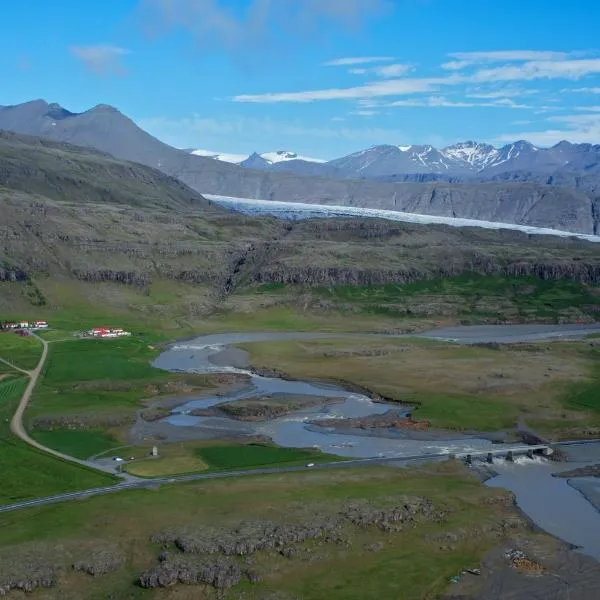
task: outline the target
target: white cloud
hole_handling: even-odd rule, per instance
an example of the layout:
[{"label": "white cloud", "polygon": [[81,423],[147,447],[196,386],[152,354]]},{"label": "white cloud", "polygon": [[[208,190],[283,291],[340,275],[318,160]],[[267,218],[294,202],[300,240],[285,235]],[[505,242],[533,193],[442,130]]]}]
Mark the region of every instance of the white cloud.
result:
[{"label": "white cloud", "polygon": [[498,137],[496,141],[501,142],[513,141],[515,139],[526,139],[535,144],[542,145],[553,145],[563,140],[567,139],[575,143],[589,143],[596,144],[600,138],[600,113],[582,114],[551,117],[548,121],[561,124],[562,127],[555,128],[538,131],[523,131],[518,133],[504,134]]},{"label": "white cloud", "polygon": [[367,117],[371,117],[376,115],[379,114],[378,111],[370,110],[356,110],[358,111],[353,111],[348,114],[359,116]]},{"label": "white cloud", "polygon": [[459,61],[447,63],[445,68],[454,69],[459,69],[477,63],[512,62],[565,60],[574,54],[573,53],[550,51],[520,50],[504,50],[502,51],[493,51],[461,52],[449,53],[448,56]]},{"label": "white cloud", "polygon": [[469,66],[474,63],[467,61],[452,61],[441,64],[442,69],[457,71],[465,68]]},{"label": "white cloud", "polygon": [[126,74],[126,70],[122,64],[122,57],[129,53],[129,50],[117,46],[109,45],[92,45],[88,46],[71,46],[69,49],[72,55],[81,61],[86,69],[99,76],[109,76],[116,75],[120,76]]},{"label": "white cloud", "polygon": [[449,100],[442,96],[432,96],[432,97],[416,99],[400,100],[388,103],[383,106],[390,107],[420,107],[443,108],[473,108],[482,107],[499,108],[522,109],[529,109],[533,107],[527,105],[517,104],[512,100],[507,98],[503,98],[489,102],[480,102],[458,101]]},{"label": "white cloud", "polygon": [[412,65],[406,64],[397,63],[397,64],[388,65],[376,67],[372,69],[373,73],[379,76],[387,78],[400,77],[411,71],[413,69]]},{"label": "white cloud", "polygon": [[331,100],[348,100],[399,95],[407,95],[424,92],[434,91],[443,80],[439,79],[417,79],[406,78],[378,82],[347,88],[336,88],[295,92],[270,93],[262,94],[246,94],[235,96],[231,99],[236,102],[257,103],[297,102],[301,103]]},{"label": "white cloud", "polygon": [[[399,63],[388,65],[381,65],[373,67],[357,67],[348,69],[348,73],[355,75],[365,75],[370,74],[385,78],[391,78],[400,77],[413,70],[413,66],[409,64]],[[355,61],[360,59],[340,59],[343,60],[351,60]],[[392,58],[388,58],[388,60],[393,60]],[[330,63],[326,63],[328,66]]]},{"label": "white cloud", "polygon": [[554,61],[549,60],[524,62],[522,64],[480,69],[468,74],[458,72],[440,77],[391,79],[384,82],[370,82],[360,86],[291,92],[256,94],[241,94],[231,98],[237,102],[268,103],[289,102],[308,102],[334,100],[357,100],[355,99],[407,95],[424,92],[436,91],[443,86],[454,86],[472,84],[492,84],[500,82],[569,79],[576,80],[588,75],[600,75],[600,59],[575,59]]},{"label": "white cloud", "polygon": [[581,88],[569,89],[569,88],[561,90],[561,93],[570,93],[593,94],[600,94],[600,87],[589,87],[585,88]]},{"label": "white cloud", "polygon": [[475,83],[480,82],[514,81],[524,81],[542,79],[569,79],[576,80],[586,76],[600,73],[600,59],[576,59],[578,60],[540,61],[532,61],[517,65],[505,66],[480,70],[465,77],[465,80]]},{"label": "white cloud", "polygon": [[346,66],[361,65],[384,62],[388,62],[394,60],[394,57],[384,56],[371,56],[369,57],[352,57],[340,58],[328,61],[324,63],[324,66]]},{"label": "white cloud", "polygon": [[504,88],[496,90],[490,90],[486,91],[480,90],[467,90],[466,96],[470,98],[485,99],[512,98],[533,95],[539,92],[538,90],[532,89],[527,90],[523,89],[502,87]]}]

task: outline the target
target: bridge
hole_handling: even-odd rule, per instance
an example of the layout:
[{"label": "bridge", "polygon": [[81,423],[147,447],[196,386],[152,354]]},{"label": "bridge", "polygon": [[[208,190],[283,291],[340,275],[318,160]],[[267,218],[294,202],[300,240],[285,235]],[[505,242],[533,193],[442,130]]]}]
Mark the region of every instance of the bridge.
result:
[{"label": "bridge", "polygon": [[513,461],[516,456],[524,455],[532,459],[535,455],[550,456],[555,452],[549,444],[542,444],[540,445],[505,445],[501,448],[491,449],[487,449],[482,451],[465,453],[457,453],[451,456],[455,458],[464,460],[467,464],[471,464],[473,459],[486,457],[485,458],[488,463],[493,463],[494,459],[503,457],[508,461]]}]

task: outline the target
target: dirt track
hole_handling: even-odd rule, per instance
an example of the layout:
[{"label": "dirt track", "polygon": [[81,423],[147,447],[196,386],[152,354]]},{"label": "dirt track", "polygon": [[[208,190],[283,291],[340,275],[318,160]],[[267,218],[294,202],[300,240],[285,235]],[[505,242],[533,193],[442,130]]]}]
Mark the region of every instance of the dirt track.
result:
[{"label": "dirt track", "polygon": [[[28,371],[12,366],[29,377],[29,381],[17,407],[10,424],[11,432],[29,445],[37,449],[61,459],[88,467],[98,469],[98,465],[93,465],[87,462],[59,452],[43,445],[30,437],[23,425],[23,416],[44,366],[47,358],[49,343],[38,336],[34,336],[43,346],[41,357],[35,369]],[[6,364],[11,364],[3,360]]]}]

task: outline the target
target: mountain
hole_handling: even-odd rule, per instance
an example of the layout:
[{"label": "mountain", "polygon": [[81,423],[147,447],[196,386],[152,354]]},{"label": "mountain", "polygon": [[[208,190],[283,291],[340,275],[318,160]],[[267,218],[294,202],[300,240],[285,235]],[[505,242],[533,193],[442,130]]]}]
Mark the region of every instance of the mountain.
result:
[{"label": "mountain", "polygon": [[[179,181],[151,168],[115,158],[100,151],[18,134],[0,134],[0,313],[7,315],[32,314],[51,319],[68,311],[70,318],[135,323],[141,327],[159,319],[165,328],[196,329],[209,311],[263,306],[270,301],[290,303],[305,310],[310,286],[399,284],[437,277],[452,277],[463,273],[512,277],[524,276],[600,284],[600,260],[596,245],[576,239],[534,235],[514,231],[412,224],[371,219],[319,219],[297,222],[241,215],[218,208]],[[455,187],[455,197],[445,197],[439,188],[414,184],[411,188],[415,206],[421,202],[432,203],[437,211],[453,212],[453,203],[466,201],[463,188]],[[398,314],[449,316],[466,309],[465,299],[455,298],[446,306],[418,299]],[[252,301],[252,291],[258,285],[282,283],[299,285],[284,296],[268,297],[261,293]],[[476,213],[492,199],[496,204],[496,184],[474,186],[490,195],[473,193],[470,210]],[[580,309],[567,306],[559,314],[565,318],[589,318],[595,306]],[[331,303],[315,296],[315,310],[331,309]],[[539,198],[539,205],[558,205],[555,197]],[[527,183],[530,198],[541,187]],[[513,206],[497,206],[498,218]],[[532,215],[541,215],[534,203],[528,207]],[[555,195],[561,190],[545,186]],[[335,180],[341,187],[349,182]]]},{"label": "mountain", "polygon": [[449,167],[442,153],[430,146],[402,146],[380,145],[331,161],[327,164],[334,167],[347,176],[351,175],[368,178],[386,176],[401,173],[405,174],[426,172],[439,173],[447,173]]},{"label": "mountain", "polygon": [[451,183],[497,181],[526,181],[580,188],[595,193],[600,185],[595,169],[600,165],[600,146],[588,144],[573,144],[563,141],[551,148],[539,148],[523,139],[499,148],[474,141],[463,142],[439,149],[429,145],[378,145],[326,162],[297,156],[288,152],[254,154],[243,160],[237,155],[218,154],[205,151],[194,151],[200,155],[235,163],[247,168],[314,176],[335,177],[345,179],[366,179],[383,182],[420,182],[445,181]]},{"label": "mountain", "polygon": [[447,178],[468,180],[475,177],[481,180],[491,179],[502,173],[529,172],[545,177],[558,171],[582,171],[600,163],[600,146],[562,142],[551,148],[541,149],[523,140],[498,148],[472,141],[468,141],[443,148],[439,150],[431,146],[402,146],[380,145],[326,163],[326,165],[338,167],[338,176],[376,178],[415,174],[440,175]]},{"label": "mountain", "polygon": [[221,153],[215,152],[209,150],[197,149],[188,149],[186,151],[193,155],[197,156],[201,156],[209,158],[223,162],[234,164],[239,164],[247,158],[246,155],[234,154]]},{"label": "mountain", "polygon": [[91,203],[108,203],[120,205],[162,208],[172,210],[194,208],[220,212],[217,207],[177,179],[166,175],[162,172],[137,163],[117,160],[111,155],[96,150],[0,130],[0,188],[6,188],[59,201],[70,201],[82,204]]},{"label": "mountain", "polygon": [[324,160],[300,156],[296,153],[291,151],[281,150],[259,154],[255,152],[249,156],[238,154],[211,152],[213,151],[198,149],[188,149],[187,152],[197,156],[201,156],[224,162],[241,165],[248,168],[267,168],[272,165],[278,164],[283,162],[298,161],[309,163],[326,163]]},{"label": "mountain", "polygon": [[[577,149],[577,165],[588,164],[586,173],[561,171],[553,181],[551,171],[536,179],[524,170],[518,179],[505,181],[501,173],[493,173],[497,181],[489,182],[475,179],[481,175],[473,164],[485,162],[486,148],[455,148],[452,157],[430,146],[377,147],[348,157],[346,161],[317,164],[287,157],[267,169],[247,168],[176,149],[157,140],[112,106],[100,105],[82,113],[74,113],[54,104],[37,101],[0,108],[0,129],[43,136],[52,140],[95,148],[121,159],[141,163],[178,179],[200,193],[258,199],[378,208],[458,218],[469,218],[554,228],[590,234],[600,227],[600,198],[592,191],[597,180],[593,159],[589,155],[599,148]],[[400,159],[400,169],[410,169],[409,174],[414,179],[404,182],[405,174],[392,182],[386,181]],[[440,181],[420,183],[428,169],[435,169]],[[512,160],[516,152],[508,150],[493,160]],[[460,165],[460,176],[451,177],[450,165]],[[379,175],[370,177],[351,173],[352,169]],[[573,183],[576,190],[559,187],[558,182]],[[519,155],[543,152],[516,148]],[[562,162],[573,150],[561,148]],[[301,174],[290,172],[290,168],[300,168]],[[466,153],[470,159],[459,158]],[[385,166],[377,167],[379,160]]]}]

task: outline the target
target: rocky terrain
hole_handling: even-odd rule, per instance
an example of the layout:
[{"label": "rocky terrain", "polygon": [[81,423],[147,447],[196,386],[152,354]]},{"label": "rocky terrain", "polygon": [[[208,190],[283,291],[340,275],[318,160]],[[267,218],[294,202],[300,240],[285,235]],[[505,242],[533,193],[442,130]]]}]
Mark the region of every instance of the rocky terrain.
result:
[{"label": "rocky terrain", "polygon": [[[245,521],[228,528],[213,528],[203,525],[182,527],[159,533],[151,540],[164,548],[157,566],[141,574],[140,585],[145,588],[168,587],[176,583],[195,584],[207,584],[219,589],[229,588],[239,584],[244,574],[251,583],[261,581],[261,575],[249,566],[253,565],[251,558],[255,553],[274,551],[289,559],[311,550],[302,546],[306,541],[319,540],[321,545],[332,544],[350,546],[353,535],[349,527],[364,529],[374,528],[384,533],[397,533],[425,522],[443,522],[446,513],[436,508],[429,499],[420,497],[387,498],[389,506],[383,507],[377,506],[368,501],[349,503],[336,514],[314,514],[307,522],[285,523],[262,521]],[[246,557],[246,567],[230,557]]]},{"label": "rocky terrain", "polygon": [[[531,236],[518,232],[416,225],[374,220],[338,219],[289,222],[237,215],[218,208],[182,184],[152,169],[116,160],[96,152],[19,136],[0,136],[0,201],[3,217],[0,226],[0,310],[37,306],[59,308],[72,303],[101,303],[114,309],[164,315],[203,315],[247,286],[290,284],[308,286],[404,284],[437,277],[451,277],[466,273],[515,277],[529,276],[543,280],[569,280],[592,286],[600,282],[600,258],[594,244],[573,239]],[[296,293],[293,301],[302,301]]]},{"label": "rocky terrain", "polygon": [[[404,182],[407,173],[398,172],[400,183],[384,181],[340,178],[333,176],[328,163],[321,174],[314,162],[300,169],[300,174],[290,172],[291,164],[304,161],[288,161],[276,165],[286,165],[273,170],[250,169],[173,148],[154,138],[113,107],[101,105],[82,113],[73,113],[57,105],[38,100],[15,106],[0,107],[0,129],[44,137],[55,141],[72,143],[106,152],[118,158],[148,165],[178,179],[199,192],[260,199],[357,206],[548,227],[591,234],[598,228],[597,189],[597,166],[584,161],[576,171],[559,171],[550,176],[545,170],[524,171],[512,169],[507,176],[502,170],[489,174],[495,181],[458,183],[435,181],[431,183],[410,183],[432,180],[431,173],[408,173],[410,182]],[[572,184],[576,189],[564,187]]]},{"label": "rocky terrain", "polygon": [[600,465],[592,465],[588,466],[582,467],[579,468],[554,474],[555,477],[565,478],[584,477],[596,477],[600,478]]},{"label": "rocky terrain", "polygon": [[413,420],[410,416],[406,416],[405,412],[395,410],[391,410],[381,415],[372,415],[365,417],[337,419],[322,419],[310,421],[312,425],[343,431],[356,428],[364,430],[385,429],[390,429],[420,432],[429,430],[431,425],[428,421],[422,420]]},{"label": "rocky terrain", "polygon": [[[214,410],[240,421],[264,421],[273,419],[299,410],[341,402],[344,398],[330,398],[311,396],[297,396],[285,394],[275,394],[270,396],[247,398],[231,402],[224,403]],[[199,414],[192,410],[190,414]]]}]

